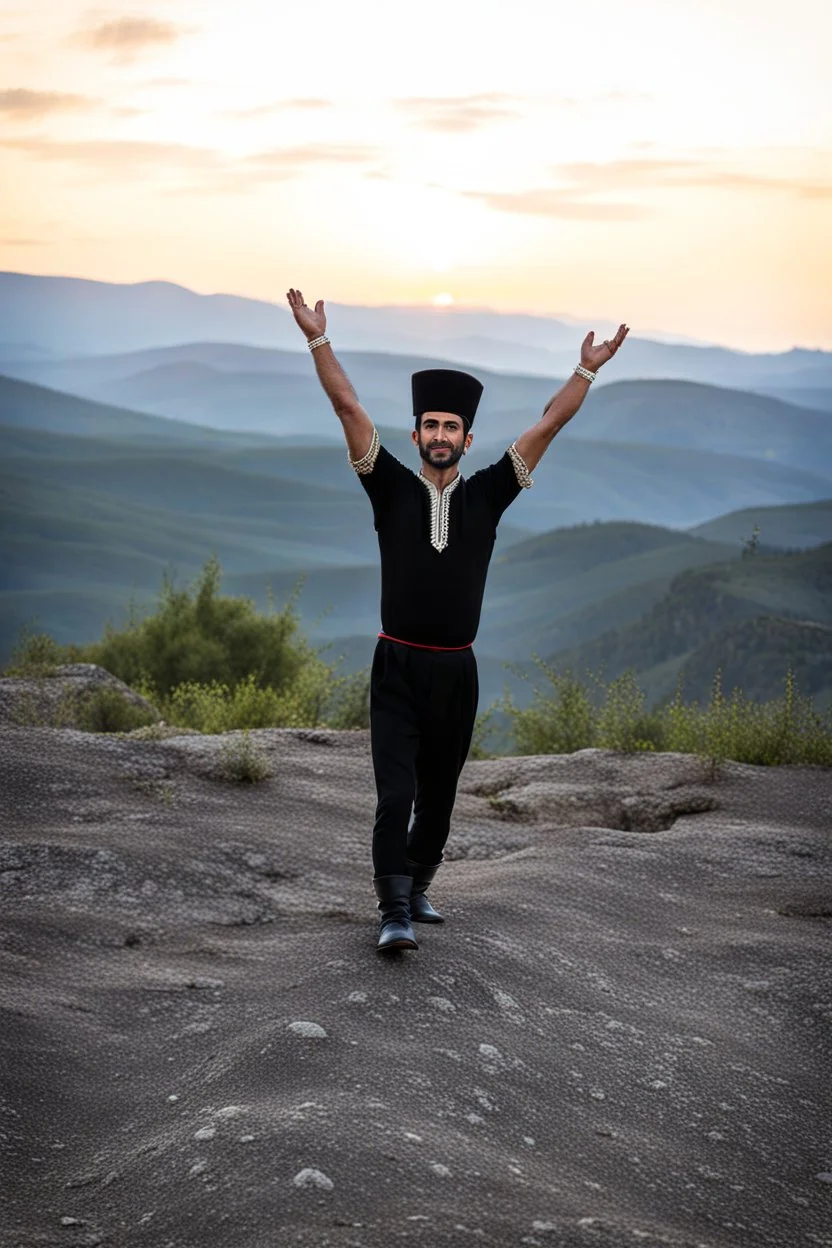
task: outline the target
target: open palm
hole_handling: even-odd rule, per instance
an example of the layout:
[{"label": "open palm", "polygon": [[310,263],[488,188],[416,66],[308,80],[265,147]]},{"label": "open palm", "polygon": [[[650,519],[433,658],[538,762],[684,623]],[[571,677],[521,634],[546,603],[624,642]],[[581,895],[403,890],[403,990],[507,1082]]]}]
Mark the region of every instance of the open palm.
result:
[{"label": "open palm", "polygon": [[324,334],[326,329],[326,319],[323,300],[317,300],[314,310],[308,307],[304,301],[302,291],[291,288],[287,293],[287,299],[296,322],[310,340]]},{"label": "open palm", "polygon": [[581,346],[581,363],[585,368],[595,371],[616,353],[624,341],[629,331],[629,327],[622,323],[613,338],[605,340],[602,344],[595,346],[594,341],[594,330],[588,333]]}]

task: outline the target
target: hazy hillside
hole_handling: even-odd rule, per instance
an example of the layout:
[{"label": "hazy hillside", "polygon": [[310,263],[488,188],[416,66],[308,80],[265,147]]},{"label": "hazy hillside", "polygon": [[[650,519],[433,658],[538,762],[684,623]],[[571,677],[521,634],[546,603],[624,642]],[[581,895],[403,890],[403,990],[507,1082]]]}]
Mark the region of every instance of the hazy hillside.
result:
[{"label": "hazy hillside", "polygon": [[681,381],[625,381],[606,386],[594,394],[567,428],[574,437],[650,443],[756,457],[832,474],[832,414],[805,409],[767,396]]},{"label": "hazy hillside", "polygon": [[[0,273],[0,350],[4,361],[37,359],[40,351],[63,355],[120,352],[200,340],[234,342],[304,351],[298,332],[285,306],[283,290],[276,291],[274,303],[224,294],[202,295],[168,282],[152,282],[124,285],[71,278]],[[616,327],[609,321],[593,318],[585,325],[550,317],[503,314],[480,309],[448,308],[362,307],[328,304],[329,326],[340,349],[427,355],[480,366],[557,376],[570,371],[586,329],[593,328],[601,338]],[[832,381],[830,353],[798,349],[778,354],[753,355],[724,348],[652,341],[635,326],[626,351],[616,363],[617,378],[671,377],[766,390],[775,385],[829,386]],[[306,291],[311,298],[326,297],[327,292]]]},{"label": "hazy hillside", "polygon": [[0,375],[0,433],[4,454],[12,435],[12,428],[26,431],[27,436],[37,431],[151,443],[224,448],[260,444],[269,439],[262,434],[252,435],[243,430],[225,432],[205,426],[196,426],[89,400],[39,385]]},{"label": "hazy hillside", "polygon": [[[594,519],[624,519],[683,526],[701,523],[728,509],[820,499],[832,495],[832,477],[761,459],[723,455],[707,450],[618,443],[561,435],[536,473],[536,485],[512,507],[511,523],[538,531]],[[235,462],[258,477],[288,478],[355,491],[340,438],[325,445],[292,448],[263,435],[224,438],[189,429],[186,423],[158,420],[4,379],[0,392],[9,396],[8,408],[15,425],[73,432],[104,432],[108,442],[129,435],[151,442],[199,445],[198,460],[182,472],[189,485],[176,508],[205,510],[206,498],[224,488],[221,474],[229,468],[225,445],[257,447],[258,441],[267,443],[263,454],[240,455]],[[161,465],[159,449],[152,449],[154,486],[150,484],[150,463],[134,461],[134,450],[123,450],[120,463],[103,464],[106,457],[79,446],[76,453],[89,462],[69,479],[64,454],[43,471],[47,479],[94,488],[107,477],[104,488],[143,505],[171,506],[167,494],[179,470]],[[474,447],[465,464],[468,474],[502,454],[507,442],[521,431],[520,421],[492,408],[477,419]],[[411,419],[403,417],[395,430],[384,430],[385,443],[406,463],[419,464],[410,439]],[[299,418],[292,427],[315,439],[320,437],[312,421]],[[327,410],[323,427],[330,433],[337,421]],[[167,455],[178,465],[184,451],[171,448]],[[15,472],[10,452],[6,470]],[[493,403],[503,397],[498,386]],[[277,411],[272,426],[281,427]],[[205,476],[200,490],[196,479]]]},{"label": "hazy hillside", "polygon": [[832,625],[773,616],[758,616],[723,630],[694,650],[684,663],[681,670],[686,697],[704,702],[710,696],[714,674],[714,655],[718,656],[725,693],[739,687],[744,691],[754,690],[755,697],[768,700],[782,696],[784,691],[784,675],[789,666],[794,674],[800,692],[812,696],[818,708],[832,709]]},{"label": "hazy hillside", "polygon": [[[634,622],[602,634],[588,643],[550,655],[559,667],[582,671],[603,669],[610,678],[629,668],[637,673],[652,700],[672,692],[679,669],[690,660],[699,680],[710,656],[710,680],[722,658],[717,639],[739,626],[749,626],[739,637],[752,645],[743,658],[750,673],[769,664],[775,680],[782,653],[779,643],[771,653],[767,650],[768,626],[751,627],[750,622],[774,616],[832,625],[832,545],[828,544],[810,551],[785,555],[758,555],[685,572],[673,580],[665,596]],[[754,685],[743,685],[747,693],[756,694]],[[739,654],[741,649],[732,642],[732,653]]]},{"label": "hazy hillside", "polygon": [[[34,381],[109,405],[223,429],[261,431],[269,436],[303,435],[339,439],[340,429],[308,359],[283,352],[202,344],[182,348],[21,368]],[[559,444],[575,439],[645,444],[753,457],[832,476],[832,415],[757,394],[681,381],[614,381],[591,392],[577,417],[561,432]],[[475,446],[511,440],[536,421],[560,382],[556,379],[514,376],[478,369],[486,387],[475,424]],[[377,424],[404,430],[411,426],[410,373],[443,361],[409,356],[343,352],[343,361],[363,403]],[[27,403],[32,411],[31,424],[46,420],[37,413],[56,401],[4,382],[15,424],[24,419]],[[57,427],[53,416],[39,427]]]},{"label": "hazy hillside", "polygon": [[683,569],[739,558],[737,548],[661,528],[636,524],[608,523],[561,529],[524,541],[495,558],[489,577],[489,607],[480,632],[480,646],[488,652],[515,659],[565,648],[638,618],[650,604],[660,599],[672,581]]},{"label": "hazy hillside", "polygon": [[789,549],[804,549],[832,541],[832,498],[818,502],[771,507],[760,507],[733,512],[692,528],[691,534],[719,542],[740,543],[751,537],[755,524],[759,529],[759,541],[762,546]]}]

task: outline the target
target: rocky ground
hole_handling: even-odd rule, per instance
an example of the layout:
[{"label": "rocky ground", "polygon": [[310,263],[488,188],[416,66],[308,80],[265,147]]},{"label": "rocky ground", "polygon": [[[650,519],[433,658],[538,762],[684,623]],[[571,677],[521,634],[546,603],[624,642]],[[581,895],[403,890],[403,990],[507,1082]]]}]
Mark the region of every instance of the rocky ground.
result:
[{"label": "rocky ground", "polygon": [[418,929],[419,951],[378,956],[369,853],[374,795],[367,734],[277,730],[250,734],[273,773],[260,785],[229,782],[229,741],[208,737],[118,738],[63,729],[0,728],[2,803],[2,1100],[2,1245],[146,1245],[150,1248],[279,1248],[283,1245],[540,1245],[544,1248],[754,1248],[832,1245],[832,1099],[830,1095],[830,772],[820,769],[729,766],[713,784],[695,758],[584,751],[572,756],[472,762],[465,768],[448,857],[430,894],[448,922]]}]

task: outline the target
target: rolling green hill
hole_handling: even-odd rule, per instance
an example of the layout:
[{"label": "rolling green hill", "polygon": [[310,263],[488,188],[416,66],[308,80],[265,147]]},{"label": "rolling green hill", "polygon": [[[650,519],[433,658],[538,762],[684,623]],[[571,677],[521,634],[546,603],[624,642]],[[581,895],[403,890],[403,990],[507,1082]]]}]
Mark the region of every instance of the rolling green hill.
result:
[{"label": "rolling green hill", "polygon": [[809,503],[746,509],[721,516],[688,530],[693,535],[716,541],[734,544],[738,548],[743,541],[751,536],[755,525],[759,527],[759,542],[763,547],[787,549],[805,549],[832,541],[832,498]]},{"label": "rolling green hill", "polygon": [[143,441],[160,445],[181,444],[188,446],[226,448],[263,443],[265,435],[241,431],[227,432],[203,426],[196,426],[103,403],[0,375],[0,421],[4,438],[10,437],[12,428],[24,430],[29,434],[39,431],[60,435],[64,434]]},{"label": "rolling green hill", "polygon": [[556,530],[516,545],[493,561],[489,579],[488,611],[481,626],[481,643],[489,652],[519,659],[534,653],[544,654],[571,645],[639,617],[649,603],[659,599],[677,574],[684,569],[737,557],[731,548],[658,527],[623,523],[608,523]]},{"label": "rolling green hill", "polygon": [[753,690],[757,699],[766,700],[782,697],[784,690],[784,674],[790,666],[800,692],[813,698],[818,709],[832,709],[832,625],[767,615],[758,616],[723,630],[694,650],[682,665],[681,672],[686,698],[706,702],[710,696],[714,674],[714,654],[719,656],[723,690],[728,693],[737,687],[746,692]]},{"label": "rolling green hill", "polygon": [[573,436],[585,439],[646,443],[752,457],[828,473],[832,470],[832,417],[828,412],[813,411],[773,397],[685,381],[629,381],[606,385],[588,400],[568,428]]},{"label": "rolling green hill", "polygon": [[[727,653],[738,653],[735,641],[725,640],[739,627],[747,630],[736,635],[755,645],[745,659],[749,676],[769,663],[775,679],[782,679],[784,672],[776,669],[782,657],[782,646],[766,651],[766,638],[775,635],[766,625],[752,623],[770,616],[832,626],[832,545],[794,554],[759,555],[684,572],[673,580],[665,596],[634,622],[602,634],[587,643],[548,656],[561,669],[602,671],[611,678],[630,668],[636,672],[651,701],[667,696],[674,687],[678,672],[690,661],[700,683],[703,670],[710,664],[709,682],[722,659],[716,640],[722,637]],[[748,695],[758,696],[754,685],[742,685]]]}]

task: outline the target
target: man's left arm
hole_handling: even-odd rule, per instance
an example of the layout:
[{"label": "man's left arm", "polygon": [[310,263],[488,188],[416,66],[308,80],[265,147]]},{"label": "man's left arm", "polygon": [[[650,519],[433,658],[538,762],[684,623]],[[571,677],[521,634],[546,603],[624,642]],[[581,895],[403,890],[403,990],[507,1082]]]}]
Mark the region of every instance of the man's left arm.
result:
[{"label": "man's left arm", "polygon": [[[578,412],[592,381],[576,371],[557,393],[549,401],[540,420],[520,436],[514,444],[518,453],[529,472],[536,467],[557,433]],[[612,358],[621,346],[630,330],[623,322],[614,336],[596,347],[594,343],[594,330],[588,333],[581,346],[580,367],[594,373]]]}]

